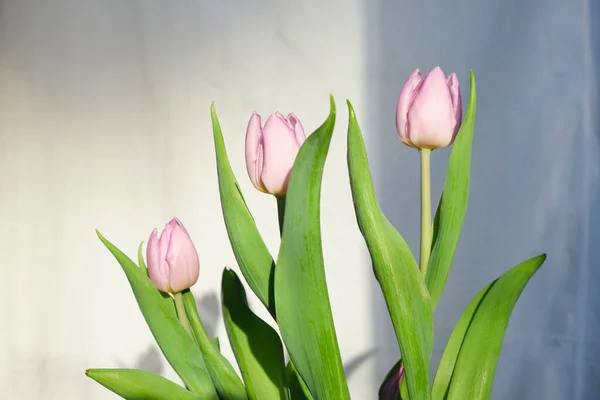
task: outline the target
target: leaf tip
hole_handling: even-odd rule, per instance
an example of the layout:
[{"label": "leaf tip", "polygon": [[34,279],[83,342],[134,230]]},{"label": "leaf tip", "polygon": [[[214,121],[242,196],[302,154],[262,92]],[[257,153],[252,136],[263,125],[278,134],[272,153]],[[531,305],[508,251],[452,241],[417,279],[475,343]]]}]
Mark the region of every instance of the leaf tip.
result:
[{"label": "leaf tip", "polygon": [[210,108],[211,120],[213,124],[213,131],[215,126],[219,126],[219,122],[214,101],[213,101]]},{"label": "leaf tip", "polygon": [[330,114],[333,115],[336,113],[336,108],[334,99],[333,94],[330,94]]},{"label": "leaf tip", "polygon": [[226,266],[225,265],[222,275],[224,279],[226,276],[230,276],[235,273],[234,272],[230,267]]},{"label": "leaf tip", "polygon": [[355,119],[356,118],[355,111],[349,99],[347,99],[346,102],[348,107],[349,113],[350,120],[351,119]]},{"label": "leaf tip", "polygon": [[107,241],[106,238],[102,235],[98,229],[95,229],[96,234],[99,239],[104,243],[108,242]]},{"label": "leaf tip", "polygon": [[476,83],[474,71],[471,68],[470,73],[470,82],[471,90],[474,91],[476,86]]}]

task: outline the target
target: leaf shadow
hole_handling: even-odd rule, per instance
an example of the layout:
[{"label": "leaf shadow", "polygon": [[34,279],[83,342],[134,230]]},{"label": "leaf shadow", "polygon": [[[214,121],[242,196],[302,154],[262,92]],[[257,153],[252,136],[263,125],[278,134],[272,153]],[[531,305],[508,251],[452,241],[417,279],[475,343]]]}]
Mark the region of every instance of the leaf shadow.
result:
[{"label": "leaf shadow", "polygon": [[359,369],[361,365],[369,359],[374,356],[377,351],[375,347],[371,349],[367,350],[362,353],[355,356],[349,360],[344,364],[344,370],[348,381],[354,373]]}]

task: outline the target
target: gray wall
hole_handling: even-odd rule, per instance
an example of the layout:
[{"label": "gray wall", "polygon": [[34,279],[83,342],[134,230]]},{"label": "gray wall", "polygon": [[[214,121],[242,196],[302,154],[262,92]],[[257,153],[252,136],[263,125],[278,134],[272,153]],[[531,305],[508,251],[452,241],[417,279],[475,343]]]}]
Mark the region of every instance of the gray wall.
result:
[{"label": "gray wall", "polygon": [[[329,92],[338,100],[338,122],[325,172],[322,216],[325,258],[338,337],[355,399],[373,399],[379,381],[398,356],[394,336],[354,218],[345,163],[346,98],[352,99],[364,131],[382,207],[416,252],[418,248],[418,155],[395,138],[394,115],[398,92],[412,68],[427,70],[436,65],[458,74],[466,103],[469,68],[476,72],[479,97],[469,210],[449,281],[436,315],[434,365],[459,314],[479,288],[520,261],[545,251],[549,260],[521,297],[508,330],[496,378],[493,399],[588,399],[600,397],[597,331],[600,327],[598,251],[598,131],[596,106],[599,46],[598,3],[590,0],[534,0],[527,2],[340,0],[293,2],[249,1],[0,0],[0,247],[4,282],[0,305],[0,385],[9,399],[110,399],[116,397],[82,375],[88,367],[139,367],[177,379],[156,349],[120,268],[94,236],[95,227],[133,257],[140,241],[175,214],[183,220],[197,244],[201,258],[201,279],[194,289],[210,329],[225,339],[217,299],[221,267],[235,265],[220,214],[209,115],[210,102],[216,101],[233,167],[269,248],[276,254],[278,237],[274,200],[254,190],[244,174],[243,138],[250,113],[295,112],[311,132],[326,118]],[[434,152],[432,174],[435,200],[441,191],[449,150]],[[254,299],[255,309],[268,318]]]}]

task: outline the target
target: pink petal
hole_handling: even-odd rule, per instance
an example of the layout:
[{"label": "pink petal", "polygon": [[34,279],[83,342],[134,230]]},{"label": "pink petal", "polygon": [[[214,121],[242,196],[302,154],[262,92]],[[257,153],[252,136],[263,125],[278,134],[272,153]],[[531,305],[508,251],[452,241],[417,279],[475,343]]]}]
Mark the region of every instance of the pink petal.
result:
[{"label": "pink petal", "polygon": [[296,134],[290,123],[280,114],[277,113],[271,116],[267,121],[263,129],[263,153],[264,161],[262,175],[262,181],[268,192],[274,195],[282,195],[286,193],[290,172],[300,147],[296,138]]},{"label": "pink petal", "polygon": [[449,90],[452,102],[455,118],[456,123],[453,136],[453,142],[460,127],[462,120],[462,99],[459,82],[457,77],[455,73],[451,73],[448,77],[446,82]]},{"label": "pink petal", "polygon": [[410,134],[410,140],[415,147],[431,149],[447,146],[451,143],[456,125],[455,114],[450,94],[443,71],[437,66],[425,76],[409,109],[408,118],[408,130]]},{"label": "pink petal", "polygon": [[167,253],[165,259],[170,268],[169,279],[171,289],[174,294],[190,287],[197,282],[199,275],[199,258],[195,247],[187,231],[183,225],[177,218],[172,219],[172,231]]},{"label": "pink petal", "polygon": [[411,73],[403,87],[400,94],[397,106],[396,117],[396,126],[399,138],[406,144],[411,146],[407,127],[407,118],[410,104],[412,103],[416,94],[416,89],[422,80],[421,74],[418,68]]},{"label": "pink petal", "polygon": [[254,186],[259,190],[265,192],[266,190],[260,177],[262,172],[263,165],[261,156],[262,138],[261,117],[257,113],[253,113],[248,125],[246,133],[245,151],[246,161],[246,165],[249,178]]},{"label": "pink petal", "polygon": [[163,292],[169,292],[168,267],[161,253],[161,245],[158,236],[158,230],[154,228],[149,238],[146,251],[148,273],[151,280],[157,288],[159,290]]},{"label": "pink petal", "polygon": [[295,135],[297,141],[299,146],[303,146],[302,145],[306,139],[305,131],[304,130],[303,126],[300,121],[296,116],[294,113],[290,113],[287,118],[287,120],[293,128]]}]

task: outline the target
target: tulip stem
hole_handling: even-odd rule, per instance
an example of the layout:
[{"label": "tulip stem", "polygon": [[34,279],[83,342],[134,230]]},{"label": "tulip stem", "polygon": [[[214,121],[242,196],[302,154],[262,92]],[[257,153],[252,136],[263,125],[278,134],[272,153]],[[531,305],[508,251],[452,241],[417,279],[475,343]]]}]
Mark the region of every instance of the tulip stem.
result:
[{"label": "tulip stem", "polygon": [[280,235],[284,234],[283,233],[283,228],[285,212],[286,197],[285,195],[283,196],[276,196],[277,202],[278,216]]},{"label": "tulip stem", "polygon": [[430,162],[431,150],[427,149],[420,149],[421,169],[421,232],[420,255],[420,267],[421,273],[424,279],[426,278],[427,270],[431,249],[432,234],[431,213],[431,196],[430,173]]},{"label": "tulip stem", "polygon": [[185,310],[185,307],[183,301],[182,292],[174,293],[174,299],[176,307],[178,317],[181,323],[190,336],[194,338]]}]

